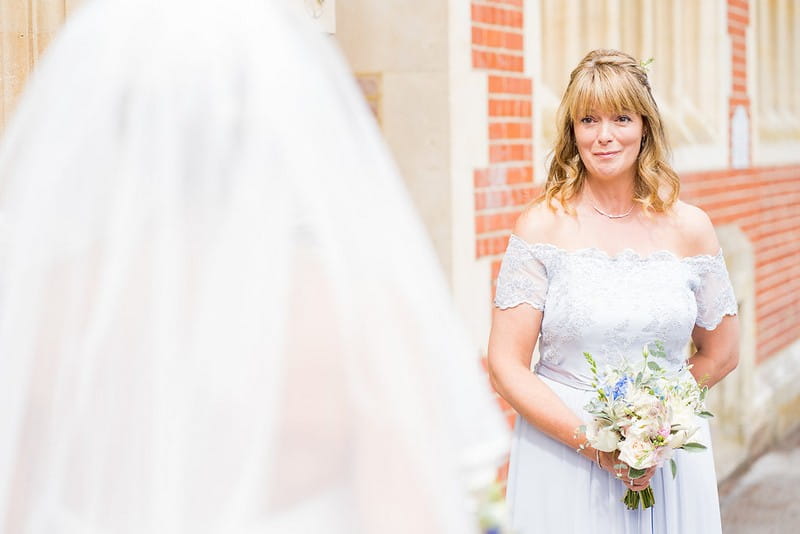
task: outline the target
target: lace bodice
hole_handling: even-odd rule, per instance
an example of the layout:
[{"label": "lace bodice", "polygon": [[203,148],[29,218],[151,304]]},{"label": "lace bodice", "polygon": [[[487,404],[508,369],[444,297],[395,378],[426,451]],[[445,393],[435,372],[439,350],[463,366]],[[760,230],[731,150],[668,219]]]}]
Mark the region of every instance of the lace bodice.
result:
[{"label": "lace bodice", "polygon": [[568,251],[549,244],[530,244],[512,234],[502,264],[497,284],[495,305],[503,309],[526,303],[544,312],[539,341],[540,360],[535,371],[553,379],[579,387],[588,387],[590,374],[582,352],[590,352],[599,363],[613,363],[624,357],[637,357],[645,344],[658,340],[663,342],[670,362],[678,367],[686,357],[685,348],[695,325],[711,330],[718,325],[724,316],[737,314],[737,304],[721,251],[716,255],[703,255],[679,258],[669,251],[659,251],[644,257],[629,249],[613,256],[595,248]]}]

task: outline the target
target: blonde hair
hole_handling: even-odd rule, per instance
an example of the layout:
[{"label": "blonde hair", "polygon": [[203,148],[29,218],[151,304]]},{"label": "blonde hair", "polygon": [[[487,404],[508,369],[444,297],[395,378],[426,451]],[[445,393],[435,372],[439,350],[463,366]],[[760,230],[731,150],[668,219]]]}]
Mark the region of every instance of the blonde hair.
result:
[{"label": "blonde hair", "polygon": [[600,49],[588,53],[571,73],[570,80],[558,110],[556,127],[557,141],[553,150],[544,191],[537,201],[543,201],[554,210],[552,200],[556,200],[571,214],[574,210],[567,202],[580,192],[586,180],[586,170],[578,151],[573,126],[574,122],[594,110],[634,112],[642,116],[643,124],[643,137],[635,174],[634,199],[648,211],[665,212],[678,200],[680,184],[678,175],[667,162],[669,147],[655,100],[652,93],[645,68],[633,57],[620,51]]}]

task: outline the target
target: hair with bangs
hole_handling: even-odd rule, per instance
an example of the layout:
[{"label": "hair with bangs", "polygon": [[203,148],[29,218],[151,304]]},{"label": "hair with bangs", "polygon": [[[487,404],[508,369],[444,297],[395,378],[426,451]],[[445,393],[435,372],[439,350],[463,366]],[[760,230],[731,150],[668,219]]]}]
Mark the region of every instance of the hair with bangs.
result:
[{"label": "hair with bangs", "polygon": [[669,149],[660,115],[652,93],[645,68],[633,57],[620,51],[599,49],[588,53],[573,71],[557,113],[556,138],[544,191],[537,201],[544,201],[554,210],[553,199],[557,200],[568,213],[575,214],[568,202],[582,190],[586,177],[586,169],[579,155],[573,125],[575,121],[595,110],[610,112],[634,112],[642,116],[643,124],[643,136],[635,173],[634,200],[642,205],[645,211],[665,212],[678,200],[680,184],[678,176],[668,163]]}]

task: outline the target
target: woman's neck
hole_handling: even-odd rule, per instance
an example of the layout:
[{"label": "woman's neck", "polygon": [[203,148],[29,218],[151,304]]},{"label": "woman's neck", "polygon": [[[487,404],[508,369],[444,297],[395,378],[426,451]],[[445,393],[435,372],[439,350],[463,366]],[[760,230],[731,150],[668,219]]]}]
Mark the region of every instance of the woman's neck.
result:
[{"label": "woman's neck", "polygon": [[587,177],[583,187],[582,200],[590,204],[594,208],[603,212],[611,214],[619,214],[624,213],[631,209],[634,204],[634,188],[632,180],[595,180]]}]

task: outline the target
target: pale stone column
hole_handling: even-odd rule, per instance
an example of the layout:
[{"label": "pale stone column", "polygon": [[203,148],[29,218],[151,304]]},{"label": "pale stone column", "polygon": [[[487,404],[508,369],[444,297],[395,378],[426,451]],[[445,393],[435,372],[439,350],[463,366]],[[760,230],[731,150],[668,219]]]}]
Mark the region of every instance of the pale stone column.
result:
[{"label": "pale stone column", "polygon": [[[336,3],[336,39],[364,88],[371,106],[377,111],[382,132],[397,162],[415,205],[425,224],[451,288],[456,305],[468,326],[475,347],[485,348],[489,322],[490,263],[475,258],[475,230],[474,169],[488,166],[488,88],[486,72],[477,72],[472,66],[471,6],[462,0],[441,0],[409,3],[399,1],[341,0]],[[392,199],[374,199],[380,203]]]},{"label": "pale stone column", "polygon": [[[452,235],[453,229],[451,183],[449,98],[450,86],[448,53],[448,4],[445,0],[407,3],[398,1],[349,0],[336,2],[336,38],[355,73],[368,73],[381,79],[380,103],[373,102],[380,110],[381,129],[402,173],[415,204],[434,243],[441,264],[450,275],[452,267]],[[462,43],[466,54],[469,50],[469,41]],[[468,17],[470,7],[462,6]]]},{"label": "pale stone column", "polygon": [[764,416],[757,413],[755,403],[748,401],[757,396],[755,378],[756,360],[756,324],[755,301],[755,257],[752,245],[745,234],[736,225],[727,225],[716,229],[720,244],[725,254],[725,260],[737,300],[740,331],[739,348],[739,363],[736,369],[709,392],[709,408],[716,416],[710,421],[712,434],[714,456],[718,480],[724,479],[746,460],[752,449],[752,443],[757,426],[752,422]]},{"label": "pale stone column", "polygon": [[80,5],[84,0],[0,0],[0,133],[4,129],[28,77],[44,51],[48,46],[70,12]]}]

